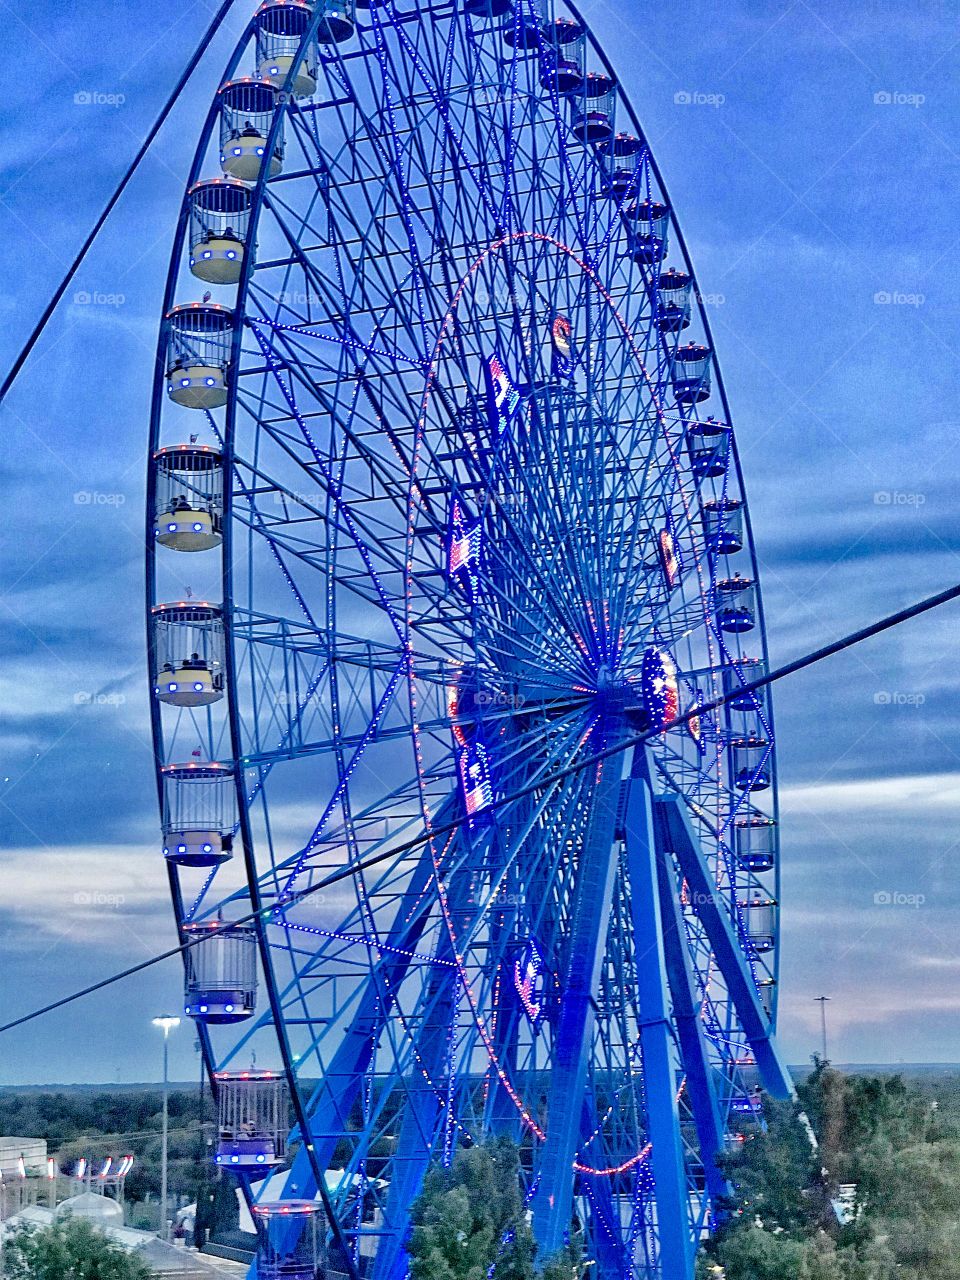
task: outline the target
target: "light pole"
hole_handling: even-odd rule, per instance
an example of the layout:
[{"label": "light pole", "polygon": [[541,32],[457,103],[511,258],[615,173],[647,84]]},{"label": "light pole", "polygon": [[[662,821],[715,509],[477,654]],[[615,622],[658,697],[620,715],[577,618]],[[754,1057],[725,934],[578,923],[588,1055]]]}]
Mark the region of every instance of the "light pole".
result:
[{"label": "light pole", "polygon": [[180,1017],[167,1015],[152,1019],[154,1025],[162,1028],[164,1034],[163,1045],[163,1085],[161,1183],[160,1229],[159,1236],[166,1241],[168,1228],[167,1217],[168,1176],[168,1039],[170,1030],[175,1029],[180,1023]]},{"label": "light pole", "polygon": [[826,1004],[831,998],[822,994],[814,999],[820,1004],[821,1020],[822,1056],[822,1060],[825,1065],[827,1064],[827,1041],[826,1018]]}]

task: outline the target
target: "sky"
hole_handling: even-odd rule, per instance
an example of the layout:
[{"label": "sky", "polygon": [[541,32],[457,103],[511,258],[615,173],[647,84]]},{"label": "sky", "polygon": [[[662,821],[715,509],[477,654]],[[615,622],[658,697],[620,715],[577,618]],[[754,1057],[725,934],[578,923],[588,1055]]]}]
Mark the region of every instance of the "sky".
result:
[{"label": "sky", "polygon": [[[960,470],[958,229],[960,40],[951,4],[705,2],[584,0],[582,12],[611,58],[652,144],[697,267],[736,424],[761,569],[772,661],[779,664],[959,580],[955,491]],[[4,513],[0,589],[0,1015],[17,1016],[173,944],[174,934],[158,837],[144,658],[142,527],[151,374],[164,277],[186,170],[211,95],[250,6],[242,0],[80,272],[0,414],[0,481]],[[775,694],[783,835],[781,1041],[788,1061],[802,1064],[819,1045],[818,995],[828,994],[829,1055],[838,1062],[960,1062],[960,711],[956,603],[780,684]],[[0,130],[0,368],[6,370],[180,72],[214,7],[208,3],[36,5],[3,7],[16,62]],[[180,962],[171,961],[0,1038],[0,1084],[156,1079],[161,1039],[150,1017],[180,1004]],[[199,1070],[190,1026],[171,1038],[171,1073],[186,1080]]]}]

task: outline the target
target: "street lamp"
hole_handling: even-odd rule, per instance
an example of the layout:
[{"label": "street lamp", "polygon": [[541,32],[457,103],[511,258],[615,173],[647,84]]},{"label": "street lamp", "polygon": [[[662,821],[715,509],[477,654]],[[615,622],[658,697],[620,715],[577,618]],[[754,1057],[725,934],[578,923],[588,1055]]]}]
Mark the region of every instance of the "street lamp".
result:
[{"label": "street lamp", "polygon": [[830,997],[825,995],[821,995],[815,998],[815,1002],[820,1003],[821,1025],[822,1057],[823,1064],[827,1066],[827,1037],[826,1014],[826,1003],[830,1001]]},{"label": "street lamp", "polygon": [[180,1025],[180,1017],[164,1015],[152,1020],[154,1026],[162,1028],[164,1034],[163,1045],[163,1085],[162,1130],[161,1193],[161,1219],[159,1236],[163,1239],[167,1239],[168,1226],[167,1217],[168,1183],[168,1039],[170,1031]]}]

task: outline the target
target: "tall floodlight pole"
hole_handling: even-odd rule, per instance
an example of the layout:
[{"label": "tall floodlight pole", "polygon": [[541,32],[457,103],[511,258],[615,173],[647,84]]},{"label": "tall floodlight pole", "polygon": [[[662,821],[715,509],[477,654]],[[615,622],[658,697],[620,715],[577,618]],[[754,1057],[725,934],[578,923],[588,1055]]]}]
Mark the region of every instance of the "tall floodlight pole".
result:
[{"label": "tall floodlight pole", "polygon": [[826,1004],[831,998],[824,995],[820,995],[814,999],[820,1004],[821,1026],[822,1062],[827,1063],[827,1041],[826,1018]]},{"label": "tall floodlight pole", "polygon": [[163,1048],[163,1083],[162,1128],[161,1187],[160,1238],[167,1239],[168,1167],[168,1098],[169,1086],[168,1063],[168,1042],[169,1032],[180,1024],[179,1017],[165,1015],[153,1019],[153,1025],[160,1027],[164,1031]]}]

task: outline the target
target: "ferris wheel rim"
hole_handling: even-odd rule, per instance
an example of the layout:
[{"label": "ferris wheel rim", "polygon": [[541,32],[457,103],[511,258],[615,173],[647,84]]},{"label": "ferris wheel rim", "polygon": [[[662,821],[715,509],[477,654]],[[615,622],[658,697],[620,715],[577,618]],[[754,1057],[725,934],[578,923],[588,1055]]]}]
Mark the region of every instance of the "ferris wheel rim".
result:
[{"label": "ferris wheel rim", "polygon": [[[258,891],[261,875],[256,856],[256,841],[253,835],[247,797],[240,767],[243,757],[240,747],[244,737],[239,717],[238,699],[230,696],[228,710],[236,776],[240,831],[251,897],[258,912],[258,938],[274,1016],[273,1024],[280,1040],[284,1064],[295,1099],[299,1092],[298,1073],[290,1044],[285,1034],[283,1008],[275,988],[277,981],[273,974],[273,958],[266,925],[259,924],[262,901]],[[233,595],[230,548],[235,529],[229,508],[225,506],[224,551],[228,569],[224,583],[223,610],[227,625],[227,661],[228,683],[231,693],[239,683],[239,669],[231,621],[239,609]],[[234,313],[233,368],[239,370],[242,339],[249,312],[251,283],[255,269],[254,254],[248,254],[244,260]],[[240,380],[237,376],[230,383],[222,445],[226,475],[230,475],[235,464],[237,439],[236,421],[239,401]],[[731,431],[730,451],[743,503],[751,579],[758,581],[756,556],[736,437]],[[727,424],[731,421],[718,358],[702,299],[698,294],[697,302],[701,324],[710,348],[710,363]],[[197,184],[196,173],[192,172],[182,207],[176,246],[171,261],[166,310],[172,309],[172,298],[176,292],[175,264],[182,252],[186,234],[187,197]],[[250,222],[250,236],[253,243],[265,207],[267,186],[270,180],[268,166],[263,166],[254,189]],[[622,85],[615,77],[593,33],[583,24],[596,53],[601,57],[617,88],[618,102],[625,105],[640,138],[644,137]],[[673,205],[668,199],[671,228],[694,284],[696,279]],[[159,448],[159,408],[157,397],[162,394],[162,373],[158,359],[158,374],[155,383],[155,412],[152,416],[151,449]],[[216,123],[216,109],[212,105],[194,162],[195,172],[201,163]],[[255,22],[252,18],[230,61],[227,80],[231,78],[250,40]],[[758,623],[756,633],[762,651],[763,661],[767,660],[766,633],[760,593],[757,589]],[[647,156],[659,189],[668,200],[667,192],[651,149],[647,146]],[[276,111],[267,146],[270,152],[287,110]],[[148,575],[148,604],[152,605],[151,584],[155,581],[152,550]],[[577,20],[583,22],[575,6],[566,4]],[[777,858],[776,868],[778,900],[780,862]],[[776,789],[774,785],[772,795],[776,822]],[[178,910],[178,919],[183,922],[182,900]],[[226,484],[226,493],[233,497],[233,486]],[[161,352],[166,339],[161,325]],[[485,252],[493,252],[500,244],[492,244]],[[288,80],[296,73],[293,66],[288,73]],[[777,935],[777,964],[779,953],[779,929]],[[768,705],[767,712],[772,726],[772,713]],[[314,31],[320,17],[316,15],[313,24]],[[582,1172],[596,1172],[585,1167]]]}]

